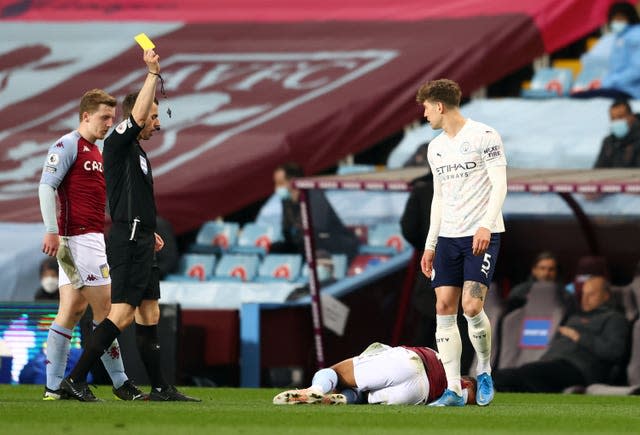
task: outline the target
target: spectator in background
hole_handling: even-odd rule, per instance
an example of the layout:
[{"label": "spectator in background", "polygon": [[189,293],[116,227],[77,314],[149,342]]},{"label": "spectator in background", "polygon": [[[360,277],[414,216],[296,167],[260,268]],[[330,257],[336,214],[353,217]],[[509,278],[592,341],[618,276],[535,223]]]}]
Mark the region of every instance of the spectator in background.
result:
[{"label": "spectator in background", "polygon": [[617,100],[610,106],[609,113],[611,122],[610,127],[611,133],[603,139],[600,152],[594,166],[595,168],[632,167],[640,167],[640,122],[633,113],[628,101],[624,100]]},{"label": "spectator in background", "polygon": [[608,21],[610,30],[614,34],[610,52],[607,71],[601,81],[600,88],[572,94],[573,97],[580,98],[605,97],[620,99],[640,98],[640,19],[634,7],[629,2],[618,2],[611,5],[608,14]]},{"label": "spectator in background", "polygon": [[555,282],[560,299],[564,302],[569,313],[575,311],[575,300],[571,294],[566,291],[558,280],[558,261],[554,254],[548,251],[542,251],[536,258],[531,268],[531,275],[527,280],[513,287],[507,298],[507,311],[511,311],[525,305],[530,291],[535,282]]},{"label": "spectator in background", "polygon": [[577,385],[584,386],[594,383],[607,382],[612,373],[612,368],[624,363],[624,359],[627,354],[629,326],[623,314],[616,310],[610,302],[611,295],[607,279],[601,276],[593,276],[584,282],[581,298],[581,311],[570,316],[565,324],[559,327],[556,335],[551,342],[548,349],[539,361],[532,362],[516,368],[497,370],[493,374],[496,390],[504,392],[559,392],[568,387]]},{"label": "spectator in background", "polygon": [[[293,179],[304,176],[301,166],[292,162],[278,166],[274,172],[274,178],[275,192],[282,200],[282,233],[285,240],[271,244],[270,252],[279,253],[295,253],[304,255],[304,238],[300,206],[300,191],[293,186]],[[355,234],[345,227],[326,198],[323,192],[319,190],[310,190],[307,197],[311,207],[311,217],[314,229],[316,249],[321,249],[333,254],[347,254],[349,263],[357,253],[359,242]]]},{"label": "spectator in background", "polygon": [[37,301],[46,301],[59,300],[58,275],[58,264],[56,258],[48,257],[41,262],[40,269],[40,281],[41,285],[34,295],[34,299]]}]

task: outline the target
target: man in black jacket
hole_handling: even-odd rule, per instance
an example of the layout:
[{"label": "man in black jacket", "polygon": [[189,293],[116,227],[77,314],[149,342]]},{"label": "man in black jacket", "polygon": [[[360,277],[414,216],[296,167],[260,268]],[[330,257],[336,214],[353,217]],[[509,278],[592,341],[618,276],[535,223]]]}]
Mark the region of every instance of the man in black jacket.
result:
[{"label": "man in black jacket", "polygon": [[570,316],[565,324],[559,327],[556,335],[550,344],[548,349],[539,361],[526,364],[520,367],[504,369],[494,372],[494,382],[497,391],[524,392],[559,392],[570,386],[606,382],[610,376],[611,368],[623,363],[627,354],[629,326],[623,314],[616,310],[610,302],[611,295],[606,278],[595,275],[584,282],[581,300],[581,311]]},{"label": "man in black jacket", "polygon": [[610,106],[610,116],[611,122],[610,126],[611,134],[604,138],[600,152],[594,166],[596,168],[607,168],[640,167],[640,122],[634,114],[629,104],[626,100],[617,100]]}]

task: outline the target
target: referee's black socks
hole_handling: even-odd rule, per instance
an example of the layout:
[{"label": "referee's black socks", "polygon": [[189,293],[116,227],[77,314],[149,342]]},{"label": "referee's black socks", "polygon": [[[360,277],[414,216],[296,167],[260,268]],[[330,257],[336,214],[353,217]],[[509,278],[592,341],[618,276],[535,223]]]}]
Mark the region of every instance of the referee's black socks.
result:
[{"label": "referee's black socks", "polygon": [[163,375],[161,365],[161,358],[160,347],[158,337],[158,325],[143,325],[136,323],[136,344],[153,389],[163,389],[168,386]]},{"label": "referee's black socks", "polygon": [[71,380],[84,382],[91,368],[98,359],[102,356],[105,351],[118,336],[121,332],[114,323],[106,317],[96,328],[86,344],[83,352],[79,360],[70,374]]}]

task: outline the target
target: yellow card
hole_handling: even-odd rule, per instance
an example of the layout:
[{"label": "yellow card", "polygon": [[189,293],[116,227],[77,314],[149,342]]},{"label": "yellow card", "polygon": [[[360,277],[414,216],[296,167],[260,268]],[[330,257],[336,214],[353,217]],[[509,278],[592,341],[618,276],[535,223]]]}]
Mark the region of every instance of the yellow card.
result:
[{"label": "yellow card", "polygon": [[143,50],[147,50],[155,48],[155,45],[149,38],[145,33],[140,33],[134,37],[135,41],[140,45]]}]

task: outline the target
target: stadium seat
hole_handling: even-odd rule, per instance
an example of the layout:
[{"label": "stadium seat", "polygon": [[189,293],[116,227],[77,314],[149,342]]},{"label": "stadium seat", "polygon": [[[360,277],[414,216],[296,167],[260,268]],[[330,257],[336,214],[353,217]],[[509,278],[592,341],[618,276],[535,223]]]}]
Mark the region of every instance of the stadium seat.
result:
[{"label": "stadium seat", "polygon": [[614,304],[620,311],[624,313],[630,324],[635,321],[639,314],[636,298],[634,294],[634,290],[631,285],[626,286],[610,286],[612,300]]},{"label": "stadium seat", "polygon": [[[491,366],[495,368],[500,349],[500,327],[500,322],[505,311],[505,302],[502,297],[500,289],[496,283],[492,282],[489,288],[484,305],[484,310],[490,320],[491,328],[491,341],[492,345],[490,362]],[[470,367],[469,376],[477,376],[476,370],[477,358],[474,354],[474,357]]]},{"label": "stadium seat", "polygon": [[547,98],[567,96],[571,89],[573,81],[573,73],[571,69],[565,68],[556,68],[548,67],[539,69],[535,72],[531,81],[530,88],[522,90],[521,95],[526,98]]},{"label": "stadium seat", "polygon": [[211,281],[241,281],[246,282],[253,281],[256,276],[260,261],[259,257],[255,254],[236,254],[228,253],[221,256]]},{"label": "stadium seat", "polygon": [[244,253],[264,255],[268,253],[273,242],[281,240],[281,228],[277,226],[273,226],[265,224],[260,224],[253,222],[249,222],[244,225],[239,235],[237,245],[232,248],[230,252],[239,253]]},{"label": "stadium seat", "polygon": [[190,246],[188,250],[193,253],[211,253],[220,254],[226,252],[236,244],[239,230],[239,224],[234,222],[209,221],[204,223],[198,232],[195,243]]},{"label": "stadium seat", "polygon": [[352,261],[347,272],[347,276],[353,276],[362,273],[369,268],[378,265],[383,262],[387,261],[390,257],[389,255],[377,254],[358,254]]},{"label": "stadium seat", "polygon": [[374,226],[368,230],[368,244],[360,246],[359,251],[362,253],[390,255],[394,255],[401,252],[410,247],[409,243],[405,240],[402,234],[401,228],[399,223],[381,223]]},{"label": "stadium seat", "polygon": [[504,316],[502,323],[498,364],[498,368],[506,368],[517,367],[529,362],[537,361],[546,350],[557,330],[566,313],[566,308],[558,294],[555,283],[547,282],[535,282],[531,288],[525,305]]},{"label": "stadium seat", "polygon": [[204,281],[210,279],[213,274],[216,262],[216,257],[212,254],[201,254],[187,253],[182,256],[180,260],[178,271],[176,274],[170,274],[165,277],[165,280],[170,281]]},{"label": "stadium seat", "polygon": [[294,282],[300,277],[302,266],[302,259],[301,255],[295,254],[267,254],[260,265],[256,281],[261,282],[284,281]]},{"label": "stadium seat", "polygon": [[581,92],[600,88],[600,84],[602,79],[606,73],[606,68],[604,67],[588,66],[581,70],[580,74],[577,77],[571,88],[571,93]]}]

